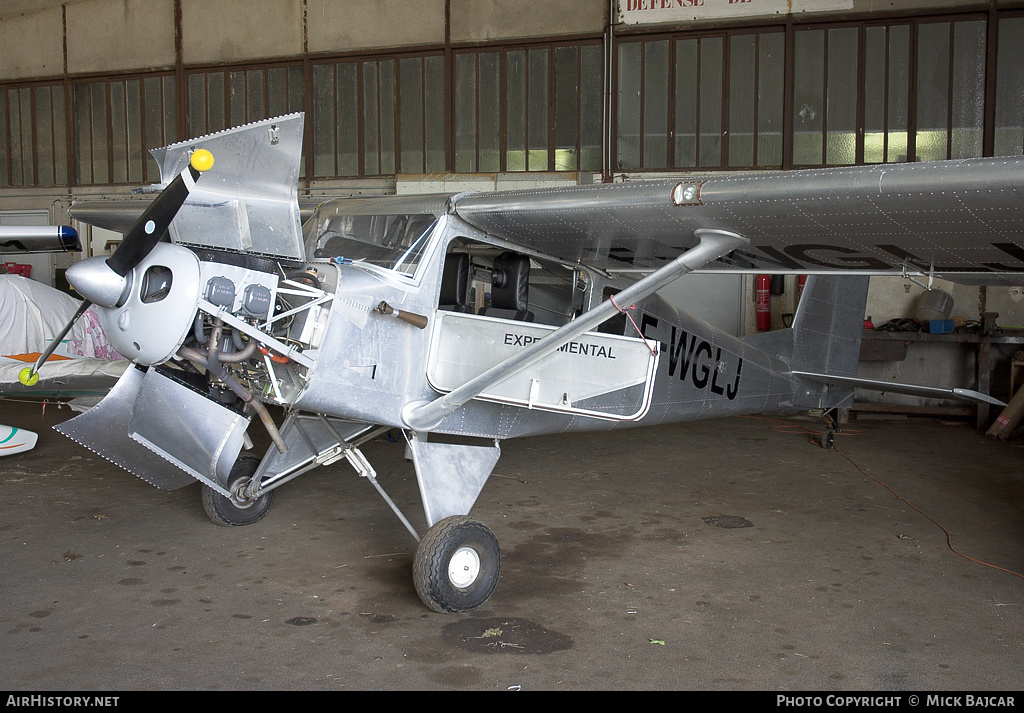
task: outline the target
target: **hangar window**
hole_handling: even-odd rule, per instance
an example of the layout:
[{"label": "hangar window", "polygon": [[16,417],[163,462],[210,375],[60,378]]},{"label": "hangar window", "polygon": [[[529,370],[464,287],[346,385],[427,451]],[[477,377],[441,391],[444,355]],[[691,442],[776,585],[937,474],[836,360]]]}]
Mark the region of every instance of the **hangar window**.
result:
[{"label": "hangar window", "polygon": [[917,122],[915,160],[923,161],[977,157],[982,155],[983,140],[985,86],[986,26],[984,18],[973,20],[920,24],[918,37]]},{"label": "hangar window", "polygon": [[777,19],[694,29],[618,27],[607,51],[600,36],[543,39],[515,44],[448,45],[378,54],[297,57],[245,66],[183,67],[180,97],[177,72],[140,72],[41,80],[7,79],[0,87],[0,186],[144,184],[160,179],[148,149],[276,115],[308,111],[302,174],[305,178],[391,177],[400,174],[589,171],[664,171],[864,164],[1024,154],[1024,9],[977,8],[965,10],[948,9],[936,14],[860,14],[860,19],[829,22],[794,14],[784,27]]},{"label": "hangar window", "polygon": [[313,129],[314,173],[317,177],[369,176],[442,172],[446,171],[445,64],[443,55],[390,59],[354,60],[313,65]]},{"label": "hangar window", "polygon": [[460,51],[455,57],[455,135],[455,170],[461,172],[600,171],[602,151],[602,47],[599,43],[553,44],[485,51],[471,50]]},{"label": "hangar window", "polygon": [[40,86],[13,88],[0,92],[0,125],[5,140],[0,141],[0,186],[60,185],[67,183],[67,151],[64,91],[62,85],[42,85]]},{"label": "hangar window", "polygon": [[656,170],[705,167],[781,166],[783,161],[783,116],[785,39],[782,31],[768,30],[643,39],[630,38],[619,43],[616,74],[617,90],[616,169],[621,170]]},{"label": "hangar window", "polygon": [[1024,16],[1002,18],[998,25],[998,46],[996,70],[996,88],[995,105],[994,156],[1012,155],[1021,155],[1024,151],[1024,76],[1020,71],[1024,64]]},{"label": "hangar window", "polygon": [[909,113],[910,106],[911,26],[906,24],[866,27],[864,72],[865,93],[863,159],[865,163],[882,163],[905,162],[908,156],[910,120]]},{"label": "hangar window", "polygon": [[856,162],[857,128],[857,93],[853,89],[857,84],[857,66],[859,35],[856,26],[798,31],[795,36],[794,49],[795,62],[793,111],[794,115],[793,163],[799,165],[850,165]]},{"label": "hangar window", "polygon": [[138,78],[122,78],[80,83],[73,86],[76,175],[79,185],[146,182],[159,180],[159,171],[154,161],[148,158],[148,149],[163,146],[178,140],[176,127],[177,107],[174,76],[167,75]]},{"label": "hangar window", "polygon": [[187,80],[188,92],[188,135],[198,136],[260,120],[302,110],[304,91],[303,70],[301,64],[217,71],[199,71],[190,73]]},{"label": "hangar window", "polygon": [[[656,171],[690,168],[745,168],[841,165],[964,158],[1022,152],[1024,104],[1019,66],[1024,59],[1024,22],[1019,12],[998,19],[998,43],[991,42],[989,18],[980,13],[854,23],[798,24],[788,31],[770,27],[664,35],[625,35],[617,41],[615,153],[615,170]],[[997,73],[991,77],[986,69],[994,47]],[[995,97],[994,107],[986,104],[986,95]]]},{"label": "hangar window", "polygon": [[986,45],[986,21],[979,16],[961,20],[932,22],[918,21],[803,29],[794,32],[793,165],[803,166],[938,160],[981,156],[983,152]]}]

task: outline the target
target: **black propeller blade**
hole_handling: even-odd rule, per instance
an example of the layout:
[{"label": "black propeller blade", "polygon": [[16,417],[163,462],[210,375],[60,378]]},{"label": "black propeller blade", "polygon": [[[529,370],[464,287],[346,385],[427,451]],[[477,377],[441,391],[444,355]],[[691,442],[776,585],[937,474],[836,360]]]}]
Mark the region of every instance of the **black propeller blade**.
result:
[{"label": "black propeller blade", "polygon": [[107,264],[117,275],[124,277],[149,254],[165,233],[174,217],[187,198],[191,189],[203,171],[207,170],[212,166],[213,158],[209,151],[201,149],[193,153],[189,164],[159,195],[146,209],[125,235],[123,240],[115,251],[107,260]]},{"label": "black propeller blade", "polygon": [[126,288],[126,276],[145,259],[161,239],[202,173],[212,167],[214,160],[212,155],[207,149],[198,149],[192,153],[189,164],[159,195],[147,208],[126,234],[120,245],[109,258],[91,258],[75,264],[65,273],[69,283],[85,298],[82,304],[60,333],[53,339],[34,364],[21,370],[18,381],[30,387],[38,381],[38,370],[51,355],[82,314],[94,303],[102,307],[115,307]]}]

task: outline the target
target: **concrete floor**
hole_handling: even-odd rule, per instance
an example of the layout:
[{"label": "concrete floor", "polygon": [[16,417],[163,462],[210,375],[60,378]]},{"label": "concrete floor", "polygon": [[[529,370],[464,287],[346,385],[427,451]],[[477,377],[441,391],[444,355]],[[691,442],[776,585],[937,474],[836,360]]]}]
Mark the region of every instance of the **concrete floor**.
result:
[{"label": "concrete floor", "polygon": [[[265,520],[245,528],[215,527],[201,510],[198,486],[162,493],[74,444],[48,428],[71,415],[67,408],[0,402],[0,421],[36,430],[41,438],[35,451],[2,459],[0,518],[0,689],[23,691],[462,689],[479,690],[689,689],[770,691],[1013,691],[1022,688],[1020,662],[1024,656],[1024,578],[954,554],[937,522],[950,531],[952,547],[971,558],[1024,574],[1024,449],[977,434],[968,424],[923,420],[857,421],[830,452],[771,421],[739,418],[603,434],[544,437],[503,443],[503,456],[473,512],[493,529],[504,547],[499,587],[485,607],[466,615],[437,615],[420,604],[410,580],[413,540],[372,488],[343,462],[308,474],[282,488]],[[423,520],[413,473],[401,445],[378,440],[364,448],[386,488],[423,532]]]}]

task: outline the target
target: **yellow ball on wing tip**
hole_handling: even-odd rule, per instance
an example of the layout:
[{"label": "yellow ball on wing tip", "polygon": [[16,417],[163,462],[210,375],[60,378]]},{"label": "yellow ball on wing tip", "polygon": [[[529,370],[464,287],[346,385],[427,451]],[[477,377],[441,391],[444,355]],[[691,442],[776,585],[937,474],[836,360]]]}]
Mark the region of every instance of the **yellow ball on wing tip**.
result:
[{"label": "yellow ball on wing tip", "polygon": [[32,367],[24,367],[19,373],[18,377],[21,384],[28,386],[33,386],[38,383],[39,377],[38,373],[34,372],[33,371]]},{"label": "yellow ball on wing tip", "polygon": [[203,149],[197,149],[192,154],[190,161],[193,168],[200,172],[204,172],[212,168],[214,161],[213,155],[209,150]]}]

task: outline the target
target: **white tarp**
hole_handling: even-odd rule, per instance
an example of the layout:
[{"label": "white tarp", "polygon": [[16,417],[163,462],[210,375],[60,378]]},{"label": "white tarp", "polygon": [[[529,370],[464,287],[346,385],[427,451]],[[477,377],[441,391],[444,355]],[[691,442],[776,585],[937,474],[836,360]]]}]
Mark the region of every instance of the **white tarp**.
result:
[{"label": "white tarp", "polygon": [[[36,281],[16,275],[0,275],[0,355],[7,356],[42,352],[53,338],[60,332],[82,303],[69,295]],[[91,308],[78,321],[65,339],[66,344],[56,353],[63,355],[89,357],[111,360],[118,360],[123,358],[111,347],[104,334],[95,311]]]},{"label": "white tarp", "polygon": [[39,383],[30,387],[23,386],[18,379],[19,371],[35,362],[35,358],[63,328],[81,304],[78,300],[49,286],[21,276],[2,274],[0,278],[0,395],[50,396],[55,395],[67,396],[100,395],[106,392],[130,364],[111,347],[104,334],[95,311],[91,308],[81,317],[55,353],[69,358],[48,361],[39,369]]}]

